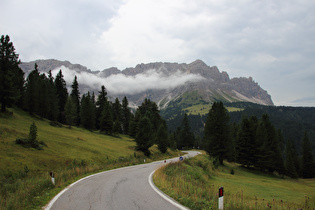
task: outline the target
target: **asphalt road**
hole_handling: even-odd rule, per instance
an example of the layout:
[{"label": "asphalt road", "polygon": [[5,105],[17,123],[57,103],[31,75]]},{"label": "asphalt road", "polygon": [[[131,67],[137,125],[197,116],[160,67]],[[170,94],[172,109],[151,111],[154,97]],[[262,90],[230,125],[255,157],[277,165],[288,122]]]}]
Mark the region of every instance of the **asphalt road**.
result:
[{"label": "asphalt road", "polygon": [[[161,209],[165,210],[180,209],[185,209],[185,208],[164,194],[155,187],[152,181],[152,175],[155,170],[164,164],[164,161],[158,161],[156,162],[121,168],[103,172],[89,176],[78,181],[69,186],[52,199],[45,209],[55,210],[77,210],[81,209],[108,210],[126,210],[141,209],[145,210],[150,209]],[[188,151],[189,154],[185,155],[187,157],[197,156],[198,152],[192,151]],[[178,161],[179,157],[167,160],[167,163],[174,161]]]}]

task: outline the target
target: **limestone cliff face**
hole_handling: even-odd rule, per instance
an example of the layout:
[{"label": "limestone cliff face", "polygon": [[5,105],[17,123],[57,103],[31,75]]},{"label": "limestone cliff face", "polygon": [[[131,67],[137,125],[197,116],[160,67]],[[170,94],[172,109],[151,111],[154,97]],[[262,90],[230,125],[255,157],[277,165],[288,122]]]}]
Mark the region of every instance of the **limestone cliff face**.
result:
[{"label": "limestone cliff face", "polygon": [[[133,68],[127,68],[122,71],[114,67],[100,71],[90,71],[87,67],[77,64],[72,64],[68,61],[48,60],[39,60],[27,63],[23,63],[19,66],[28,74],[33,69],[36,62],[41,73],[60,68],[67,68],[67,71],[73,71],[71,75],[83,75],[82,72],[84,72],[85,77],[91,75],[98,80],[99,84],[78,84],[85,87],[83,93],[87,90],[96,92],[100,90],[101,85],[104,85],[108,91],[109,97],[122,99],[126,95],[130,104],[136,106],[141,104],[146,97],[158,103],[161,108],[166,107],[169,102],[179,97],[183,94],[189,92],[193,92],[199,96],[203,101],[208,102],[218,101],[218,100],[231,102],[238,101],[246,101],[266,105],[273,105],[270,95],[255,82],[251,77],[247,78],[232,78],[231,80],[226,72],[220,72],[216,66],[209,66],[199,59],[189,64],[167,63],[159,62],[144,64],[139,64]],[[73,82],[73,77],[68,80]],[[71,87],[71,82],[66,84]],[[111,81],[116,78],[115,83]],[[127,83],[132,80],[134,83]],[[121,83],[119,78],[122,78]]]}]

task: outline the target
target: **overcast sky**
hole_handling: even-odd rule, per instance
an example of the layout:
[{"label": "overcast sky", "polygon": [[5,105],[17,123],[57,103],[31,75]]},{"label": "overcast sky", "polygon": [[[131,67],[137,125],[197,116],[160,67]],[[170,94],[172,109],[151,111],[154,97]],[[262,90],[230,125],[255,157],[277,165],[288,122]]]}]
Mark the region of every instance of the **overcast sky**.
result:
[{"label": "overcast sky", "polygon": [[220,71],[226,71],[231,77],[252,76],[257,83],[271,95],[275,105],[300,106],[315,106],[315,0],[235,0],[132,0],[128,1],[106,0],[0,0],[0,33],[9,35],[21,60],[25,62],[40,59],[51,59],[65,60],[83,65],[92,70],[101,70],[111,67],[117,67],[122,70],[128,67],[133,67],[140,63],[159,62],[168,62],[189,63],[201,58],[208,66],[217,66]]}]

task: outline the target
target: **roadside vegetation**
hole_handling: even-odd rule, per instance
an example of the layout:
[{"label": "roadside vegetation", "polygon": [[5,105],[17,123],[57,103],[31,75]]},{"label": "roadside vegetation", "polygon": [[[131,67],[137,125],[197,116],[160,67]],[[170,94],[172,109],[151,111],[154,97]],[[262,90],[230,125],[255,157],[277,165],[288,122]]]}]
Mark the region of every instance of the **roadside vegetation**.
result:
[{"label": "roadside vegetation", "polygon": [[186,159],[182,162],[172,163],[162,167],[154,173],[153,177],[155,185],[164,192],[185,206],[191,209],[218,209],[218,191],[220,187],[224,187],[224,209],[315,209],[315,179],[293,179],[275,174],[262,172],[258,170],[245,168],[238,164],[224,161],[224,165],[220,165],[207,155],[199,155],[191,159]]}]

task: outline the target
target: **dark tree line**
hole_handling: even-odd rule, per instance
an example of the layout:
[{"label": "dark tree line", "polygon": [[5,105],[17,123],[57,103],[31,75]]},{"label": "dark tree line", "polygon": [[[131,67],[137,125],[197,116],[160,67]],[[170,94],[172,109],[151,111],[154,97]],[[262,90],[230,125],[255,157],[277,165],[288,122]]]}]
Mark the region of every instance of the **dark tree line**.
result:
[{"label": "dark tree line", "polygon": [[222,165],[224,159],[237,162],[241,164],[245,167],[253,167],[272,172],[277,172],[282,175],[286,175],[295,178],[301,177],[306,178],[315,177],[315,164],[307,133],[304,134],[303,141],[302,155],[300,158],[297,154],[296,149],[292,141],[290,140],[285,144],[281,131],[276,129],[270,121],[268,114],[263,114],[259,120],[256,116],[249,117],[251,118],[244,117],[239,124],[236,123],[230,124],[230,117],[222,102],[215,102],[209,112],[205,126],[204,143],[204,149],[207,151],[209,155],[217,159]]}]

